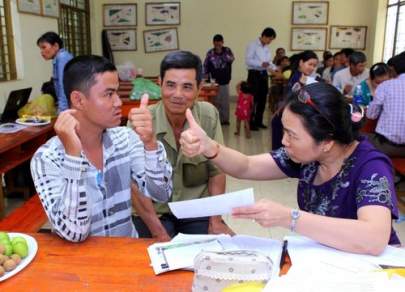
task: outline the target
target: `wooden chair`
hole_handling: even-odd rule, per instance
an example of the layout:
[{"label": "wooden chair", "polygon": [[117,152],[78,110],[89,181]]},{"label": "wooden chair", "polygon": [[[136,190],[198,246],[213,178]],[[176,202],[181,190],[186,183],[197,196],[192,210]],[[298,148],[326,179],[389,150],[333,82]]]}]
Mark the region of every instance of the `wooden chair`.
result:
[{"label": "wooden chair", "polygon": [[40,201],[38,194],[36,194],[33,196],[21,206],[12,211],[10,214],[0,221],[0,230],[2,231],[19,232],[34,233],[39,231],[42,226],[46,223],[48,219],[46,214]]}]

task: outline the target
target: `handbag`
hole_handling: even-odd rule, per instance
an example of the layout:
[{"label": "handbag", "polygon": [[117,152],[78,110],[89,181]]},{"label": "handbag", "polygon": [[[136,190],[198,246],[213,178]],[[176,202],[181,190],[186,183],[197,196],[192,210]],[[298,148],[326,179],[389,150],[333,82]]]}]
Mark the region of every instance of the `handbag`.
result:
[{"label": "handbag", "polygon": [[[233,251],[222,251],[218,252],[210,251],[202,251],[194,258],[194,277],[192,287],[192,292],[209,291],[221,291],[225,288],[239,284],[251,282],[252,286],[264,286],[271,277],[273,262],[269,257],[257,251],[245,250],[235,250]],[[227,291],[231,291],[229,288]]]}]

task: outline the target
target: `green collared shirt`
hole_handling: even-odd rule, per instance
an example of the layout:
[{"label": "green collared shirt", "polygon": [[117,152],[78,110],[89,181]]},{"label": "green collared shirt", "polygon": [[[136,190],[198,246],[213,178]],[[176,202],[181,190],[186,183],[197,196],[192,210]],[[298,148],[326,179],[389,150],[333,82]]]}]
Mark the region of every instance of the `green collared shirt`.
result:
[{"label": "green collared shirt", "polygon": [[[166,151],[168,160],[171,164],[173,169],[173,192],[170,201],[179,201],[199,198],[208,196],[208,179],[217,175],[220,173],[219,169],[210,161],[201,155],[191,158],[186,157],[177,148],[173,131],[168,121],[164,107],[163,101],[149,107],[153,117],[153,123],[158,140],[162,142]],[[193,116],[209,137],[223,145],[223,135],[218,112],[212,104],[205,102],[196,102],[192,109]],[[154,203],[155,209],[158,215],[170,213],[167,203],[162,204]],[[187,120],[183,129],[187,129],[189,126]]]}]

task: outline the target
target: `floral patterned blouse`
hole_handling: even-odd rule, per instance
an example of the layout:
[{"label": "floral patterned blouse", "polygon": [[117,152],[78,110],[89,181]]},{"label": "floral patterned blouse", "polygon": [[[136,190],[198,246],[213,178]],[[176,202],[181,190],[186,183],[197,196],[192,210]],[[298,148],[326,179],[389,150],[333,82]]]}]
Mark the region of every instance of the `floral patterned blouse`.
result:
[{"label": "floral patterned blouse", "polygon": [[[340,171],[330,180],[319,185],[314,185],[314,180],[319,166],[319,162],[314,162],[304,165],[298,164],[292,161],[283,147],[271,152],[273,158],[279,167],[287,176],[299,179],[298,187],[297,191],[299,208],[310,213],[338,218],[357,219],[357,210],[362,207],[368,205],[378,205],[390,208],[393,220],[398,218],[398,210],[393,179],[393,169],[389,158],[382,153],[376,150],[364,137],[360,137],[358,145],[354,151],[345,161]],[[399,238],[392,227],[389,244],[400,244]]]}]

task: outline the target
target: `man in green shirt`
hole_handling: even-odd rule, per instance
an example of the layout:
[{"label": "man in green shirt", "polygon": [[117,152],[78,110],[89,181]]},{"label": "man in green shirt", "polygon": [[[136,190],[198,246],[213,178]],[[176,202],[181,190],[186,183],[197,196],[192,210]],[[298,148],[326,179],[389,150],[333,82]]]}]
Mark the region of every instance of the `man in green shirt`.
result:
[{"label": "man in green shirt", "polygon": [[[170,201],[178,201],[195,199],[212,195],[223,194],[225,190],[225,175],[211,163],[210,158],[199,156],[192,158],[187,158],[182,154],[179,143],[180,135],[188,126],[185,115],[186,109],[190,108],[194,116],[209,137],[223,144],[223,137],[218,113],[215,107],[209,103],[196,101],[200,88],[202,77],[202,65],[199,57],[189,52],[178,51],[166,55],[161,64],[160,69],[161,89],[162,101],[149,107],[153,119],[153,123],[158,140],[162,142],[166,150],[167,156],[173,167],[173,193]],[[150,199],[139,196],[133,195],[134,205],[137,214],[134,218],[134,222],[140,237],[153,237],[163,241],[169,240],[178,233],[194,234],[221,233],[233,234],[232,230],[226,225],[220,216],[188,219],[177,219],[170,211],[167,204],[154,204]],[[138,190],[133,185],[134,195]]]}]

